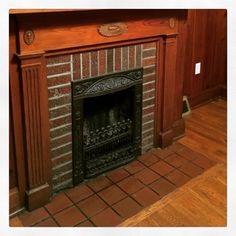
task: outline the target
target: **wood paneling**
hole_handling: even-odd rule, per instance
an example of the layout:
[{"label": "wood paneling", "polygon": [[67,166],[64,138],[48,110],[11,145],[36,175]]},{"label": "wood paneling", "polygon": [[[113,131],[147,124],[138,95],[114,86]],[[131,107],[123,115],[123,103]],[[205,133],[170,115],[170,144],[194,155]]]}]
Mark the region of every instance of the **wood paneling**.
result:
[{"label": "wood paneling", "polygon": [[[185,59],[184,91],[184,95],[188,95],[191,105],[193,106],[217,96],[222,96],[226,95],[227,73],[227,57],[226,59],[227,51],[226,52],[227,44],[227,27],[226,10],[197,10],[188,10],[187,33]],[[195,74],[195,63],[197,63],[201,61],[201,73],[196,75]]]}]

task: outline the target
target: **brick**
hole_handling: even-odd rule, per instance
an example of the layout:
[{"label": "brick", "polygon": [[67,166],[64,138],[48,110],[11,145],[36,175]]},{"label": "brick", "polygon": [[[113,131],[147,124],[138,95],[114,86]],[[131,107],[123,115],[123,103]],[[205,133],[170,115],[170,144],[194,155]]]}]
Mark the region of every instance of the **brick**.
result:
[{"label": "brick", "polygon": [[112,49],[107,49],[107,73],[109,73],[113,72],[113,62],[114,64],[113,59],[113,49],[111,48]]},{"label": "brick", "polygon": [[152,122],[149,122],[145,124],[142,125],[142,129],[143,131],[148,130],[152,128],[154,128],[154,121],[150,121]]},{"label": "brick", "polygon": [[66,181],[71,180],[72,182],[72,169],[71,167],[71,171],[63,172],[59,175],[56,175],[56,177],[53,172],[53,176],[54,175],[52,181],[53,186],[55,186],[64,182],[68,182]]},{"label": "brick", "polygon": [[139,204],[129,197],[126,198],[117,203],[113,206],[113,209],[117,211],[122,217],[127,218],[132,216],[139,212],[142,208]]},{"label": "brick", "polygon": [[41,207],[42,208],[39,208],[30,212],[26,212],[20,215],[19,214],[19,218],[24,226],[31,226],[49,217],[49,215],[45,209]]},{"label": "brick", "polygon": [[51,214],[53,215],[58,212],[63,210],[63,209],[67,208],[73,204],[64,193],[63,193],[56,195],[52,200],[52,201],[45,206],[50,213]]},{"label": "brick", "polygon": [[155,163],[160,160],[160,159],[151,153],[147,153],[145,154],[144,154],[138,158],[144,165],[149,166]]},{"label": "brick", "polygon": [[168,156],[174,153],[170,150],[168,149],[161,149],[159,148],[157,149],[152,150],[152,153],[162,159],[164,159]]},{"label": "brick", "polygon": [[161,198],[160,196],[150,189],[146,187],[142,189],[132,195],[132,199],[133,198],[144,207],[146,207],[156,202]]},{"label": "brick", "polygon": [[128,68],[128,46],[124,46],[126,47],[122,47],[122,70],[127,70]]},{"label": "brick", "polygon": [[143,49],[157,48],[156,47],[156,42],[149,42],[151,43],[147,43],[143,44]]},{"label": "brick", "polygon": [[60,158],[53,158],[52,161],[52,167],[54,167],[62,164],[69,161],[72,161],[72,153],[68,153],[64,155],[59,157]]},{"label": "brick", "polygon": [[71,105],[69,104],[67,105],[66,105],[57,109],[49,110],[49,115],[50,119],[52,118],[56,118],[56,117],[68,114],[70,115],[71,111]]},{"label": "brick", "polygon": [[157,65],[156,64],[156,57],[152,57],[154,58],[147,58],[145,59],[144,57],[143,62],[143,67],[154,65],[153,66]]},{"label": "brick", "polygon": [[136,67],[141,67],[142,65],[142,55],[141,44],[135,46],[136,50],[135,49],[136,52],[136,56],[135,54],[136,58]]},{"label": "brick", "polygon": [[179,170],[180,170],[186,174],[187,175],[191,177],[196,177],[196,176],[201,174],[204,170],[196,165],[193,164],[189,162],[185,164],[180,167]]},{"label": "brick", "polygon": [[49,109],[52,108],[59,106],[61,106],[65,104],[70,104],[71,102],[71,97],[72,96],[69,95],[65,96],[53,99],[48,101],[49,105]]},{"label": "brick", "polygon": [[165,157],[165,161],[172,165],[173,166],[177,168],[181,166],[187,162],[187,160],[178,155],[174,153],[174,154],[169,155],[166,159]]},{"label": "brick", "polygon": [[150,99],[151,98],[155,98],[155,93],[156,95],[155,90],[149,90],[147,91],[143,94],[143,100]]},{"label": "brick", "polygon": [[151,57],[155,57],[156,55],[156,49],[149,49],[147,50],[143,50],[143,53],[142,54],[143,58]]},{"label": "brick", "polygon": [[131,174],[133,174],[145,168],[145,166],[140,162],[136,160],[124,166],[124,170],[125,169]]},{"label": "brick", "polygon": [[98,76],[98,51],[92,51],[91,54],[91,75],[92,77],[97,76]]},{"label": "brick", "polygon": [[69,85],[67,85],[62,87],[56,88],[51,88],[48,90],[48,94],[49,98],[58,98],[64,95],[72,93],[71,92],[71,86]]},{"label": "brick", "polygon": [[153,141],[154,137],[152,136],[148,137],[144,138],[146,139],[142,139],[142,145],[145,146],[149,144],[153,144]]},{"label": "brick", "polygon": [[61,136],[68,133],[68,132],[72,132],[72,127],[71,123],[62,127],[60,127],[56,129],[50,131],[50,137],[53,138],[60,136]]},{"label": "brick", "polygon": [[58,65],[47,67],[46,70],[47,76],[51,75],[55,75],[62,74],[68,72],[70,72],[70,63],[66,64]]},{"label": "brick", "polygon": [[176,188],[176,186],[170,182],[164,179],[165,178],[161,178],[159,179],[151,184],[150,183],[150,188],[152,189],[162,197],[163,196],[175,190]]},{"label": "brick", "polygon": [[146,107],[148,108],[143,107],[143,111],[142,114],[143,116],[154,112],[154,107],[156,106],[152,105],[154,106]]},{"label": "brick", "polygon": [[70,227],[74,226],[78,224],[86,219],[84,215],[79,211],[77,207],[73,206],[71,207],[66,209],[61,212],[54,215],[54,217],[58,224],[63,227]]},{"label": "brick", "polygon": [[160,175],[164,176],[165,175],[169,173],[174,170],[174,168],[168,164],[161,160],[160,161],[156,163],[149,167],[153,170]]},{"label": "brick", "polygon": [[90,61],[89,56],[89,52],[85,52],[87,53],[82,53],[82,77],[83,79],[91,77],[90,76],[90,68],[89,59]]},{"label": "brick", "polygon": [[99,75],[107,74],[106,73],[106,50],[99,50]]},{"label": "brick", "polygon": [[33,226],[36,227],[58,227],[57,223],[51,218],[47,218],[49,219],[44,220],[41,222]]},{"label": "brick", "polygon": [[104,176],[98,176],[100,177],[96,177],[96,178],[91,180],[87,182],[87,184],[93,191],[97,192],[111,185],[112,185],[112,183],[109,179]]},{"label": "brick", "polygon": [[153,132],[154,134],[154,130],[152,129],[151,129],[147,131],[146,130],[144,131],[143,129],[142,134],[142,139],[146,139],[145,138],[150,136],[154,136]]},{"label": "brick", "polygon": [[54,148],[62,145],[66,143],[72,142],[72,135],[70,132],[69,134],[65,135],[67,136],[59,137],[50,141],[50,148]]},{"label": "brick", "polygon": [[53,128],[64,125],[64,124],[68,124],[72,122],[72,118],[70,113],[69,115],[68,115],[64,117],[59,118],[52,120],[50,120],[50,128]]},{"label": "brick", "polygon": [[82,210],[83,213],[87,215],[87,217],[91,217],[91,216],[95,215],[103,210],[109,206],[96,195],[93,195],[81,201],[76,205]]},{"label": "brick", "polygon": [[132,176],[129,177],[123,180],[117,184],[122,190],[129,194],[131,194],[135,192],[144,187],[144,185],[142,183]]},{"label": "brick", "polygon": [[115,48],[115,71],[120,71],[121,69],[121,48],[119,47],[120,48]]},{"label": "brick", "polygon": [[152,105],[156,104],[155,103],[155,98],[153,98],[143,101],[143,106],[146,107]]},{"label": "brick", "polygon": [[72,143],[69,143],[65,145],[57,148],[58,149],[51,150],[51,157],[54,158],[58,156],[62,155],[71,151],[72,151]]},{"label": "brick", "polygon": [[61,55],[59,56],[54,56],[46,58],[46,63],[47,65],[60,63],[69,62],[70,62],[70,55]]},{"label": "brick", "polygon": [[74,54],[72,58],[74,59],[72,59],[73,61],[73,80],[76,80],[81,79],[81,65],[80,54]]},{"label": "brick", "polygon": [[154,119],[154,113],[150,113],[152,114],[149,114],[142,118],[142,123],[146,123],[150,121],[153,121]]},{"label": "brick", "polygon": [[127,196],[125,192],[124,192],[119,188],[115,185],[113,185],[99,192],[98,195],[109,205],[111,205],[119,201]]},{"label": "brick", "polygon": [[143,184],[147,185],[155,181],[161,177],[161,176],[156,173],[153,171],[147,168],[144,169],[134,175],[134,177],[141,181]]},{"label": "brick", "polygon": [[156,72],[156,66],[152,66],[148,67],[144,67],[143,74],[147,75],[148,74],[152,74]]},{"label": "brick", "polygon": [[198,166],[204,169],[207,169],[211,167],[216,163],[212,161],[205,157],[199,157],[195,159],[192,161],[192,162]]},{"label": "brick", "polygon": [[66,191],[66,195],[75,203],[79,202],[79,201],[83,200],[88,197],[94,194],[94,193],[88,186],[84,184],[80,184],[79,186],[73,187],[73,188]]},{"label": "brick", "polygon": [[175,170],[169,174],[165,176],[168,180],[174,184],[179,187],[181,186],[190,180],[192,178],[190,178],[178,170]]},{"label": "brick", "polygon": [[143,92],[147,92],[147,91],[155,89],[155,82],[151,83],[143,84]]},{"label": "brick", "polygon": [[68,84],[71,80],[71,76],[69,75],[62,75],[64,76],[60,76],[47,79],[48,88],[49,87],[51,87],[63,84]]},{"label": "brick", "polygon": [[121,168],[117,169],[116,169],[107,173],[106,176],[112,181],[116,183],[117,182],[118,182],[128,176],[129,176],[129,174],[125,169]]},{"label": "brick", "polygon": [[130,69],[134,68],[135,64],[135,46],[129,46],[129,69]]},{"label": "brick", "polygon": [[143,78],[143,82],[144,84],[152,81],[156,81],[156,74],[153,74],[149,75],[144,75]]},{"label": "brick", "polygon": [[110,208],[108,208],[104,210],[91,218],[91,219],[93,222],[97,227],[112,227],[116,226],[121,223],[122,219],[115,211]]}]

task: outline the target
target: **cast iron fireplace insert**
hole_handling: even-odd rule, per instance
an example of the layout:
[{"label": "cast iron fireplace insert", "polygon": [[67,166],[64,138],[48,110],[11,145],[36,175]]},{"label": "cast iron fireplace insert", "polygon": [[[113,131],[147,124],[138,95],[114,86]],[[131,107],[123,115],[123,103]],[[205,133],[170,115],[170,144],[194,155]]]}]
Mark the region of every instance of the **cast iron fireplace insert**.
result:
[{"label": "cast iron fireplace insert", "polygon": [[142,110],[142,86],[143,68],[129,70],[97,77],[72,82],[72,115],[73,137],[73,181],[75,185],[82,182],[84,179],[93,177],[127,163],[135,159],[141,152],[141,132]]}]

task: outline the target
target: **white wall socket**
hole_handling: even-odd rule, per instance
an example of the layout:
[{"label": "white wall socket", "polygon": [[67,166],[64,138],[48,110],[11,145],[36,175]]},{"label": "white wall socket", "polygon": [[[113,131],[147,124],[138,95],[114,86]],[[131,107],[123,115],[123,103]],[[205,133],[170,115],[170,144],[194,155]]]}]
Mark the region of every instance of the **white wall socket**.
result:
[{"label": "white wall socket", "polygon": [[195,75],[200,74],[201,68],[201,63],[199,62],[195,64]]}]

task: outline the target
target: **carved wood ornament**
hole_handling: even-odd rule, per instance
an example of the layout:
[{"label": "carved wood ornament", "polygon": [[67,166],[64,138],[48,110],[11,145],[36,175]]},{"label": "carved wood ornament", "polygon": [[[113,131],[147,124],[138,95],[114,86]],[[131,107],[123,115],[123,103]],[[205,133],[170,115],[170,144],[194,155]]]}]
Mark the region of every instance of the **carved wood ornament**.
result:
[{"label": "carved wood ornament", "polygon": [[106,24],[100,26],[98,29],[99,34],[106,37],[118,36],[126,32],[127,32],[128,29],[126,24],[122,22],[118,22],[114,23]]},{"label": "carved wood ornament", "polygon": [[35,34],[34,34],[33,30],[30,29],[25,31],[23,36],[24,38],[24,42],[28,45],[32,44],[35,38]]}]

